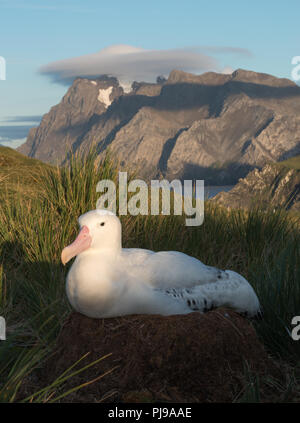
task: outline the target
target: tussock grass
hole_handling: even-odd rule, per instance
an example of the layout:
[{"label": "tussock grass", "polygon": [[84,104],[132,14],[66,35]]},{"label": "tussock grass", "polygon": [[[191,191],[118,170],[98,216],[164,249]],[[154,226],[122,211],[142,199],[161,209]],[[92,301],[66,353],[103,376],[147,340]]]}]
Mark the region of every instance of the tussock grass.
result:
[{"label": "tussock grass", "polygon": [[300,170],[300,155],[296,156],[295,156],[284,161],[278,163],[279,167],[280,166],[286,167],[291,169]]},{"label": "tussock grass", "polygon": [[[13,198],[4,174],[1,181],[0,234],[0,314],[7,320],[7,341],[0,344],[0,402],[19,401],[18,392],[21,386],[26,384],[35,370],[41,367],[51,351],[64,320],[71,311],[65,295],[65,279],[68,268],[64,268],[60,263],[60,253],[63,247],[75,238],[77,231],[77,217],[83,213],[94,208],[99,195],[96,191],[96,185],[102,179],[118,180],[117,166],[109,154],[99,163],[94,150],[83,156],[73,156],[65,167],[42,166],[34,177],[39,179],[35,189],[33,184],[31,196],[26,182],[26,196],[23,195],[22,184],[17,190],[15,184]],[[247,211],[225,209],[206,200],[204,225],[197,227],[185,227],[184,216],[121,216],[124,246],[163,250],[178,250],[198,258],[206,264],[240,272],[250,281],[258,295],[264,311],[264,320],[255,323],[257,332],[271,355],[284,362],[291,368],[299,359],[300,343],[292,340],[290,335],[292,317],[300,314],[300,237],[299,222],[282,211],[252,209]],[[65,376],[72,376],[72,370],[47,387],[37,387],[36,393],[20,399],[42,402],[62,399]],[[249,389],[244,391],[244,400],[258,398],[257,382],[254,390],[253,380]],[[293,376],[294,385],[297,390],[297,377]]]}]

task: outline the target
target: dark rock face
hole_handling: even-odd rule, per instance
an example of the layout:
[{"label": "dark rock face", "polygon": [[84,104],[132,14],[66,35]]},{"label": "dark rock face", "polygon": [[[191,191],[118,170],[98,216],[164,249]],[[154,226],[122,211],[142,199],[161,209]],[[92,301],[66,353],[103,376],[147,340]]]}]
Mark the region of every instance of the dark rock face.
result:
[{"label": "dark rock face", "polygon": [[102,78],[98,80],[80,79],[76,79],[60,103],[52,108],[43,118],[39,127],[31,129],[27,142],[20,147],[18,151],[31,157],[39,157],[42,161],[52,162],[61,161],[77,139],[81,137],[88,130],[94,119],[103,114],[106,110],[107,106],[100,97],[100,91],[105,92],[108,90],[107,96],[111,102],[116,98],[123,94],[123,90],[115,78]]},{"label": "dark rock face", "polygon": [[288,168],[279,164],[268,164],[260,170],[256,169],[249,173],[245,178],[241,179],[235,187],[228,192],[221,192],[214,197],[212,201],[216,201],[226,207],[243,208],[249,208],[255,204],[264,207],[282,208],[296,212],[300,212],[300,170]]},{"label": "dark rock face", "polygon": [[209,72],[198,76],[180,71],[172,71],[167,80],[161,79],[155,84],[134,82],[131,92],[126,94],[116,79],[107,77],[93,80],[77,79],[70,88],[60,104],[54,107],[44,117],[39,127],[31,130],[26,143],[19,148],[20,152],[45,161],[61,163],[70,147],[74,150],[88,150],[93,143],[98,144],[100,153],[108,147],[118,155],[125,168],[132,167],[139,169],[139,176],[146,178],[161,176],[168,177],[207,179],[205,183],[232,184],[256,167],[260,168],[268,162],[278,161],[300,154],[300,88],[290,80],[276,78],[270,75],[241,70],[237,70],[231,76]]},{"label": "dark rock face", "polygon": [[107,354],[112,354],[102,361],[71,380],[67,385],[75,386],[95,378],[114,368],[114,370],[98,381],[67,397],[66,401],[79,402],[94,402],[104,400],[108,402],[147,402],[152,401],[187,402],[205,402],[232,401],[233,397],[242,390],[243,368],[246,360],[251,369],[261,375],[274,370],[273,364],[260,343],[250,322],[231,310],[221,308],[204,314],[195,312],[187,315],[166,316],[138,315],[107,319],[91,319],[74,312],[66,322],[58,338],[56,352],[50,358],[40,376],[43,385],[50,383],[76,361],[86,353],[90,352],[89,356],[80,363],[80,367]]}]

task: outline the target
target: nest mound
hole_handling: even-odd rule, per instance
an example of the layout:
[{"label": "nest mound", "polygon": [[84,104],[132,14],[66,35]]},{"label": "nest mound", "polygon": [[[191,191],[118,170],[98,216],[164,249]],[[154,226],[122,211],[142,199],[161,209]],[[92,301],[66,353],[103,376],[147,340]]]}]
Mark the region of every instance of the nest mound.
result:
[{"label": "nest mound", "polygon": [[80,362],[79,368],[107,354],[111,355],[68,381],[68,387],[75,386],[94,379],[98,376],[114,368],[114,370],[99,380],[68,396],[63,400],[69,402],[231,402],[243,389],[245,366],[256,374],[263,375],[274,371],[274,365],[259,341],[251,322],[231,310],[222,308],[203,314],[196,312],[186,315],[163,316],[153,315],[136,315],[106,319],[92,319],[77,313],[70,314],[58,338],[56,351],[49,359],[40,376],[44,383],[50,383],[85,354],[89,351],[89,355]]}]

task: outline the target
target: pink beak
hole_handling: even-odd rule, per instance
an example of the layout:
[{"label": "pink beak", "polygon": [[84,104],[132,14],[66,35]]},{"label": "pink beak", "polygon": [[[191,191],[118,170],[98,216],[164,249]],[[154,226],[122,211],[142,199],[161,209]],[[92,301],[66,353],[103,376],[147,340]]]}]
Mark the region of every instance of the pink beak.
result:
[{"label": "pink beak", "polygon": [[91,246],[92,239],[89,233],[89,230],[87,226],[83,226],[74,242],[72,243],[68,246],[64,248],[61,254],[61,260],[63,264],[64,265],[74,257],[76,256],[87,249]]}]

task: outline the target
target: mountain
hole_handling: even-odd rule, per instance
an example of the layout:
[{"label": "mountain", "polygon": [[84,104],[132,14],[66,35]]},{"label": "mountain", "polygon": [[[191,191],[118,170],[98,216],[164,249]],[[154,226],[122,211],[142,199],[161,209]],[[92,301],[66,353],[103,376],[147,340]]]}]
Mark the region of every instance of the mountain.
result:
[{"label": "mountain", "polygon": [[228,192],[221,192],[215,196],[213,200],[227,207],[234,207],[249,208],[253,204],[259,204],[266,207],[282,208],[296,212],[300,212],[300,155],[279,163],[271,163],[266,165],[260,170],[256,169],[249,173],[245,178],[241,179],[235,187]]},{"label": "mountain", "polygon": [[171,72],[167,80],[160,78],[156,84],[137,82],[133,83],[131,92],[126,94],[116,78],[104,77],[92,80],[81,78],[76,79],[60,103],[45,114],[38,128],[32,128],[26,142],[18,150],[24,154],[48,162],[62,163],[68,150],[81,151],[88,150],[93,143],[97,143],[99,154],[109,148],[119,156],[121,167],[137,167],[139,176],[146,178],[163,176],[170,179],[175,177],[205,179],[206,183],[233,184],[255,167],[262,168],[266,163],[279,161],[300,154],[300,87],[288,79],[282,79],[269,75],[240,69],[228,75],[211,72],[197,75],[175,70]]}]

